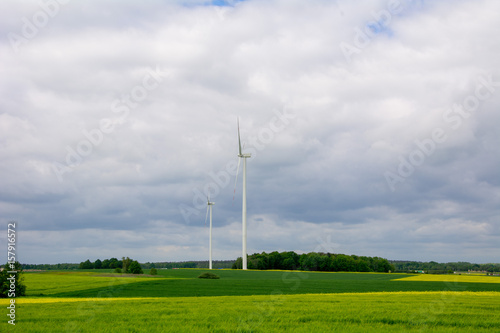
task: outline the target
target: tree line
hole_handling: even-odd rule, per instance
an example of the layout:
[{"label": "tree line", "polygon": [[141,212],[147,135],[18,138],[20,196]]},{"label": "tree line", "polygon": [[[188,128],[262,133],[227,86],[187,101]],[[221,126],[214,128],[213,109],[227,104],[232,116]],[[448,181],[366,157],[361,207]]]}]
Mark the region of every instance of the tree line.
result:
[{"label": "tree line", "polygon": [[494,264],[490,263],[484,264],[477,264],[466,262],[458,262],[440,263],[433,261],[427,262],[405,261],[390,261],[395,267],[396,271],[406,272],[423,271],[428,273],[441,274],[445,273],[462,272],[474,271],[475,272],[487,272],[489,273],[500,272],[500,264]]},{"label": "tree line", "polygon": [[[80,269],[110,269],[121,268],[123,265],[123,260],[119,260],[116,258],[112,258],[108,259],[104,259],[102,262],[100,259],[95,260],[95,262],[91,262],[88,258],[86,261],[80,263],[78,267]],[[121,258],[124,259],[126,258]]]},{"label": "tree line", "polygon": [[[341,254],[317,253],[312,253],[299,255],[293,252],[285,252],[279,253],[275,251],[268,254],[264,252],[260,254],[256,253],[248,257],[248,269],[287,269],[331,271],[357,271],[362,272],[379,271],[380,267],[385,271],[390,270],[394,272],[407,272],[424,271],[428,273],[440,274],[454,272],[465,272],[469,271],[486,272],[491,274],[500,272],[500,263],[477,264],[466,262],[459,262],[439,263],[434,261],[426,262],[391,260],[387,261],[391,268],[384,263],[379,265],[381,258],[375,257],[349,256]],[[63,270],[86,269],[123,269],[123,261],[116,258],[102,260],[98,259],[93,262],[89,260],[79,263],[41,264],[20,264],[24,270]],[[180,268],[198,268],[203,269],[208,268],[208,260],[203,261],[165,262],[148,262],[139,264],[142,269],[161,268],[167,269]],[[242,268],[241,256],[237,261],[233,260],[219,260],[213,261],[213,268]]]},{"label": "tree line", "polygon": [[[209,267],[209,264],[207,260],[203,261],[196,261],[174,262],[165,262],[147,263],[142,265],[149,266],[153,265],[153,267],[158,268],[170,269],[177,268],[195,268],[204,269]],[[224,268],[228,269],[232,268],[235,261],[233,260],[212,260],[212,267],[215,269],[224,269]],[[148,268],[150,267],[145,267]]]},{"label": "tree line", "polygon": [[71,270],[80,268],[78,263],[59,263],[57,264],[22,264],[22,268],[26,270]]},{"label": "tree line", "polygon": [[[98,259],[92,263],[89,259],[79,264],[71,264],[77,266],[74,268],[83,269],[119,269],[125,273],[129,273],[128,265],[133,263],[133,268],[138,266],[142,269],[163,269],[186,268],[197,268],[202,269],[209,268],[208,261],[196,261],[174,262],[153,262],[139,263],[136,261],[130,261],[131,259],[127,257],[120,260],[113,258],[102,260]],[[213,260],[212,265],[213,269],[231,268],[234,263],[234,260]]]},{"label": "tree line", "polygon": [[[87,269],[114,269],[123,267],[123,261],[116,258],[102,260],[98,259],[92,263],[89,259],[83,262],[77,263],[40,264],[22,264],[22,268],[26,270],[64,270]],[[162,268],[168,269],[179,268],[198,268],[202,269],[210,267],[206,259],[205,261],[195,261],[173,262],[152,262],[140,263],[141,269]],[[213,268],[217,269],[224,268],[230,269],[235,261],[233,260],[213,260]]]},{"label": "tree line", "polygon": [[[371,257],[351,255],[314,252],[299,255],[293,251],[285,252],[280,252],[275,251],[270,253],[263,252],[250,255],[247,260],[247,265],[248,269],[268,270],[272,269],[283,270],[323,271],[327,271],[336,272],[340,271],[349,272],[387,272],[394,271],[395,267],[386,259],[377,257]],[[242,259],[240,256],[233,265],[232,269],[242,269]]]},{"label": "tree line", "polygon": [[138,261],[132,259],[128,257],[122,257],[122,261],[115,258],[106,259],[102,260],[98,259],[95,262],[91,262],[88,258],[86,261],[80,263],[78,269],[115,269],[116,274],[117,273],[144,274],[142,268]]}]

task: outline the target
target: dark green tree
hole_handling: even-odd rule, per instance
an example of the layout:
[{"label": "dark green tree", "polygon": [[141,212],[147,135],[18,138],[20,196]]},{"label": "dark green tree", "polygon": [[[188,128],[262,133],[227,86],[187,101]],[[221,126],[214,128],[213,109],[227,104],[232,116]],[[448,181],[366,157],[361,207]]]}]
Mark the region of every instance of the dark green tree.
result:
[{"label": "dark green tree", "polygon": [[357,260],[356,263],[356,267],[357,267],[356,271],[361,272],[370,272],[370,269],[366,261],[361,260]]},{"label": "dark green tree", "polygon": [[232,266],[232,269],[242,269],[242,257],[238,257],[237,259]]},{"label": "dark green tree", "polygon": [[[25,296],[26,292],[26,285],[24,284],[24,280],[22,267],[20,263],[16,261],[16,262],[11,264],[9,263],[5,264],[3,271],[0,272],[0,298],[10,298],[14,297]],[[7,273],[10,271],[15,271],[18,273]]]},{"label": "dark green tree", "polygon": [[94,268],[97,269],[101,269],[102,267],[102,263],[100,259],[97,259],[94,263]]},{"label": "dark green tree", "polygon": [[304,270],[312,271],[316,271],[319,270],[319,264],[321,260],[321,255],[315,252],[311,252],[306,255],[305,258],[302,258],[301,265]]},{"label": "dark green tree", "polygon": [[104,269],[109,269],[110,267],[110,260],[108,259],[106,259],[102,261],[102,266],[100,266]]},{"label": "dark green tree", "polygon": [[93,269],[94,267],[93,263],[88,259],[84,262],[81,262],[79,266],[80,269]]},{"label": "dark green tree", "polygon": [[338,254],[332,261],[331,266],[331,270],[334,271],[355,271],[355,263],[353,258],[349,256],[342,254]]},{"label": "dark green tree", "polygon": [[330,269],[332,260],[330,256],[328,255],[322,254],[321,253],[317,259],[318,270],[321,271],[329,271]]},{"label": "dark green tree", "polygon": [[295,252],[291,251],[287,252],[280,253],[283,259],[283,260],[281,269],[288,270],[292,270],[296,269],[299,265],[299,257]]},{"label": "dark green tree", "polygon": [[269,264],[268,269],[280,269],[280,268],[282,264],[282,257],[280,253],[276,251],[269,253],[268,266]]},{"label": "dark green tree", "polygon": [[269,266],[268,261],[268,256],[263,256],[261,255],[258,260],[257,265],[257,269],[261,270],[265,270],[268,269]]},{"label": "dark green tree", "polygon": [[135,261],[131,261],[129,266],[128,267],[128,272],[134,274],[143,274],[143,271],[138,261],[133,260]]},{"label": "dark green tree", "polygon": [[119,262],[117,258],[110,258],[109,261],[109,268],[120,268],[122,267],[122,263],[120,260]]},{"label": "dark green tree", "polygon": [[295,263],[293,259],[291,258],[287,258],[283,261],[283,265],[282,269],[287,270],[292,270],[296,268]]},{"label": "dark green tree", "polygon": [[257,267],[257,260],[248,259],[247,264],[247,268],[250,269],[256,269]]}]

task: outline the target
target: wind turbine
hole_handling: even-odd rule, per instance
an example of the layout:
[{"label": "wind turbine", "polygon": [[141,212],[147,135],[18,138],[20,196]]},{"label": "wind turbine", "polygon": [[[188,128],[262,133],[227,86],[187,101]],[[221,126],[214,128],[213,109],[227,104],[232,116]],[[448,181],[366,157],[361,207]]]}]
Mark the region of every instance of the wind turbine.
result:
[{"label": "wind turbine", "polygon": [[211,271],[212,267],[212,207],[215,203],[214,202],[210,202],[210,199],[208,195],[207,198],[207,209],[205,223],[206,225],[207,216],[208,218],[208,214],[210,211],[210,218],[209,245],[209,268]]},{"label": "wind turbine", "polygon": [[238,136],[239,152],[238,157],[239,157],[237,174],[236,176],[235,187],[237,179],[241,160],[243,158],[243,178],[242,213],[242,269],[247,271],[247,221],[246,216],[247,218],[246,194],[246,159],[251,157],[251,154],[245,154],[242,152],[242,148],[240,136],[239,121],[238,117]]}]

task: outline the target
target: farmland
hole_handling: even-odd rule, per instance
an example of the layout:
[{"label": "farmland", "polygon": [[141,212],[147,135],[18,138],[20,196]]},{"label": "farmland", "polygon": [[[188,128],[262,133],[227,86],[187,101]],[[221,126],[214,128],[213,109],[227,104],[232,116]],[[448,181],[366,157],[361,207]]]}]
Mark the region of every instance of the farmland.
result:
[{"label": "farmland", "polygon": [[[25,332],[147,332],[175,331],[180,332],[204,331],[219,332],[267,332],[272,331],[325,332],[334,330],[352,332],[378,331],[383,332],[420,331],[439,332],[495,332],[500,325],[500,278],[485,276],[443,276],[369,273],[326,273],[306,272],[217,270],[220,280],[202,280],[195,277],[206,270],[160,270],[157,277],[146,276],[136,277],[107,274],[71,272],[29,273],[24,275],[28,289],[28,297],[17,299],[16,329]],[[1,332],[14,328],[4,320],[0,325]],[[6,300],[0,300],[0,304],[5,308]]]}]

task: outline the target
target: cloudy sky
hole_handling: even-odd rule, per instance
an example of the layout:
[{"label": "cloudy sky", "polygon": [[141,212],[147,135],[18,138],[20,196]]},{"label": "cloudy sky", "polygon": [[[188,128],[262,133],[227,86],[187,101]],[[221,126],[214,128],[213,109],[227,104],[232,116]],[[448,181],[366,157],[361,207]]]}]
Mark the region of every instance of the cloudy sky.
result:
[{"label": "cloudy sky", "polygon": [[240,171],[233,200],[237,161],[237,117],[245,152],[253,154],[247,165],[248,221],[248,253],[276,251],[317,251],[425,261],[500,262],[500,61],[500,1],[435,1],[397,0],[365,1],[289,0],[72,1],[68,0],[20,1],[9,0],[0,2],[0,180],[1,261],[7,261],[7,222],[17,221],[17,259],[24,263],[60,263],[128,256],[141,261],[208,260],[208,226],[205,222],[207,193],[214,202],[213,259],[234,259],[241,255],[242,176]]}]

